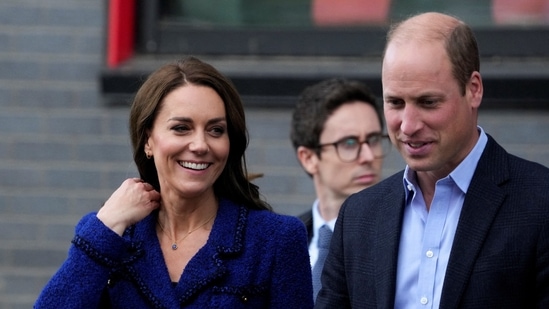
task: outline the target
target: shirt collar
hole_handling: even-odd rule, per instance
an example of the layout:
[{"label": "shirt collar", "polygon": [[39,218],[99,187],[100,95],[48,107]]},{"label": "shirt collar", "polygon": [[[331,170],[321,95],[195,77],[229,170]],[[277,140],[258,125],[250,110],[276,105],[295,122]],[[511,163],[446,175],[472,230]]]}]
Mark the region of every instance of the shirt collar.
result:
[{"label": "shirt collar", "polygon": [[[466,193],[478,163],[487,143],[487,136],[484,130],[480,126],[476,126],[479,132],[479,138],[475,146],[462,162],[448,175],[451,178],[464,194]],[[404,189],[407,201],[412,198],[417,186],[416,173],[407,165],[405,169],[403,180]]]},{"label": "shirt collar", "polygon": [[313,231],[315,231],[314,235],[318,234],[315,232],[319,230],[318,229],[325,224],[327,224],[333,232],[337,218],[335,218],[327,222],[322,218],[320,214],[318,209],[319,205],[319,201],[320,200],[316,199],[313,205],[312,211],[313,223]]}]

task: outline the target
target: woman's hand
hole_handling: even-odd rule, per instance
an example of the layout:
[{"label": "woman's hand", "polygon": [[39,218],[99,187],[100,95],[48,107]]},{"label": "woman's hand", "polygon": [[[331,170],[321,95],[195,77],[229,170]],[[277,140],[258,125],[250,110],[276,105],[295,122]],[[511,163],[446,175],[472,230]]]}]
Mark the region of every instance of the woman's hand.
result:
[{"label": "woman's hand", "polygon": [[127,227],[143,219],[155,209],[159,207],[160,203],[160,193],[154,190],[153,186],[138,178],[131,178],[125,180],[121,185],[104,204],[97,214],[97,218],[103,222],[108,227],[121,236]]}]

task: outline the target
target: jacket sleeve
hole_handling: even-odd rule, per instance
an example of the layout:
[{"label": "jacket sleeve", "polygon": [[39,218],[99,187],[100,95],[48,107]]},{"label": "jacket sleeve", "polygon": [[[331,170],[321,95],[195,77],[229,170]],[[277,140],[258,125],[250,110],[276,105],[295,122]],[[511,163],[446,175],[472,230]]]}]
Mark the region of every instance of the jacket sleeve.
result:
[{"label": "jacket sleeve", "polygon": [[96,308],[99,303],[103,289],[106,287],[110,271],[124,260],[125,253],[131,250],[129,242],[106,227],[96,216],[94,212],[83,217],[75,229],[75,235],[66,260],[46,285],[40,294],[33,308]]},{"label": "jacket sleeve", "polygon": [[286,221],[281,223],[279,228],[280,234],[275,239],[276,248],[275,257],[275,263],[271,285],[271,308],[313,308],[312,289],[312,283],[310,261],[308,252],[307,235],[305,228],[301,221],[294,217],[286,217]]}]

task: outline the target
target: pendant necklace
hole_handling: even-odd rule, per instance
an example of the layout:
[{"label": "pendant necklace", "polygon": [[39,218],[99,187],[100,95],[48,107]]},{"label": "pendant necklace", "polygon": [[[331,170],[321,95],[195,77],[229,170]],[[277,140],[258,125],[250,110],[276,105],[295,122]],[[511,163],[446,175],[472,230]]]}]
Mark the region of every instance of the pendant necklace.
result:
[{"label": "pendant necklace", "polygon": [[158,220],[158,224],[164,234],[172,241],[172,245],[171,246],[172,250],[176,250],[179,248],[178,247],[177,243],[182,241],[186,238],[192,233],[196,231],[204,226],[208,223],[215,217],[216,213],[214,213],[210,218],[203,223],[198,226],[190,231],[180,239],[179,240],[173,239],[170,236],[166,231],[160,222]]}]

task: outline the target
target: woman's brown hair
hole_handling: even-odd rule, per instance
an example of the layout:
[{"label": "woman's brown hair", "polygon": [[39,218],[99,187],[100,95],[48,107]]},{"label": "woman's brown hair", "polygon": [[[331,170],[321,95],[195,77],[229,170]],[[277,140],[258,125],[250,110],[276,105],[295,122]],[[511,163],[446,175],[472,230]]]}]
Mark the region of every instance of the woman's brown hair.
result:
[{"label": "woman's brown hair", "polygon": [[156,190],[160,191],[160,186],[154,160],[148,159],[144,151],[144,147],[148,137],[148,132],[152,129],[153,123],[161,107],[164,98],[175,89],[190,84],[209,87],[216,91],[223,101],[225,106],[230,147],[229,156],[223,171],[214,184],[214,192],[218,198],[225,198],[253,209],[272,209],[260,196],[258,187],[247,179],[247,171],[244,153],[248,145],[248,132],[246,126],[244,109],[240,96],[231,81],[212,66],[194,57],[189,57],[176,62],[164,65],[152,73],[138,90],[131,107],[129,121],[134,160],[141,178],[152,185]]}]

